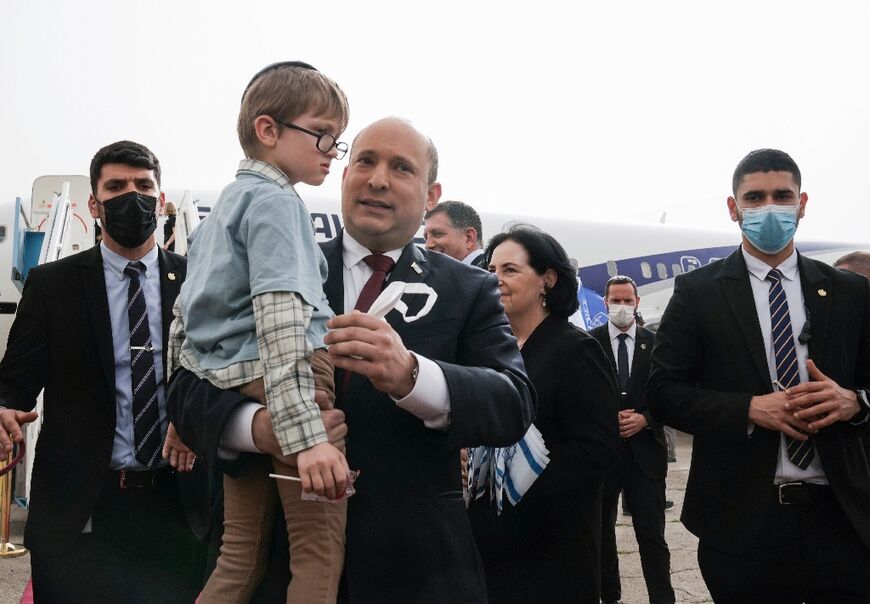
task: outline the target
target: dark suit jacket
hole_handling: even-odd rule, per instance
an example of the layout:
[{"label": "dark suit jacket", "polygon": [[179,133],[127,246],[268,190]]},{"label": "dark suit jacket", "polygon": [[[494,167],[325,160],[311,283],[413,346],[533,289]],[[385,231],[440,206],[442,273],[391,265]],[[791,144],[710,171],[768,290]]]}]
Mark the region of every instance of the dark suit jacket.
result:
[{"label": "dark suit jacket", "polygon": [[[116,414],[113,343],[101,252],[98,246],[78,254],[34,268],[30,272],[9,338],[6,353],[0,365],[0,405],[21,410],[33,410],[38,393],[44,388],[43,422],[36,448],[25,543],[32,550],[48,554],[60,553],[72,546],[91,515],[109,470],[114,437]],[[171,308],[186,274],[186,261],[183,257],[159,250],[164,344],[168,341],[168,330],[172,317]],[[178,477],[191,527],[200,538],[208,528],[208,510],[202,507],[205,502],[202,469]]]},{"label": "dark suit jacket", "polygon": [[[653,418],[646,401],[646,391],[650,370],[650,361],[655,342],[655,333],[637,325],[627,400],[620,402],[620,409],[634,409],[645,416],[649,426],[626,440],[626,444],[633,454],[642,472],[651,480],[665,480],[667,473],[667,445],[662,425]],[[591,329],[590,333],[599,341],[610,363],[613,373],[613,380],[617,380],[617,363],[614,357],[608,328],[607,324]]]},{"label": "dark suit jacket", "polygon": [[486,254],[479,254],[471,263],[471,265],[485,270],[488,268],[485,266]]},{"label": "dark suit jacket", "polygon": [[[452,602],[486,601],[483,576],[463,500],[459,456],[459,447],[481,445],[504,446],[515,443],[526,431],[534,416],[534,396],[515,340],[501,306],[496,277],[437,253],[430,253],[408,243],[390,275],[389,281],[424,282],[438,292],[438,301],[427,316],[408,324],[394,311],[385,317],[409,349],[435,361],[444,373],[451,399],[450,426],[446,432],[427,429],[421,420],[396,406],[389,396],[375,390],[368,380],[355,373],[337,406],[345,411],[349,430],[347,455],[350,467],[361,470],[357,494],[349,500],[345,570],[345,595],[349,601]],[[336,315],[345,312],[341,235],[322,246],[330,268],[325,292]]]},{"label": "dark suit jacket", "polygon": [[[748,411],[751,397],[773,392],[765,352],[746,264],[739,249],[725,259],[676,278],[674,292],[658,330],[647,399],[657,420],[695,436],[682,519],[688,530],[718,549],[739,552],[751,547],[757,539],[772,499],[772,490],[781,434],[757,426],[747,434]],[[812,326],[809,354],[821,371],[846,389],[870,386],[870,285],[867,280],[800,256],[798,262],[803,294]],[[840,421],[814,435],[815,445],[837,500],[862,541],[870,548],[870,470],[859,438],[863,429]]]},{"label": "dark suit jacket", "polygon": [[[389,396],[379,392],[361,375],[352,375],[347,391],[337,406],[345,411],[349,430],[347,450],[350,467],[361,470],[357,493],[349,500],[345,576],[342,598],[353,602],[478,602],[487,599],[480,561],[472,537],[462,495],[459,447],[483,444],[501,447],[516,442],[525,433],[534,416],[535,396],[500,302],[496,278],[439,253],[430,253],[408,243],[390,275],[389,281],[425,282],[440,295],[428,316],[408,324],[394,311],[386,317],[408,348],[438,363],[445,375],[451,400],[450,428],[446,431],[429,430],[412,414],[398,408]],[[227,416],[245,399],[235,392],[221,391],[183,370],[174,374],[168,393],[169,411],[186,443],[213,460]],[[325,290],[336,315],[345,312],[341,235],[322,246],[330,268]],[[242,471],[247,456],[225,466],[232,472]],[[414,299],[405,301],[414,311]],[[420,275],[411,267],[416,262]]]}]

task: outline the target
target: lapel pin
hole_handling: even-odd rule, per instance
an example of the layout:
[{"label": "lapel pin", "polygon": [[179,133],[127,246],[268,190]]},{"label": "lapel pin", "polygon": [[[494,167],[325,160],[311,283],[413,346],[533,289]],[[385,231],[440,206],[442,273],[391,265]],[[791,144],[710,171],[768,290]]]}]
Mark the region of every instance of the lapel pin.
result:
[{"label": "lapel pin", "polygon": [[416,262],[412,262],[411,267],[415,272],[416,274],[420,275],[422,274],[422,270]]},{"label": "lapel pin", "polygon": [[826,290],[824,289],[819,289],[817,292],[819,296],[825,297],[827,294]]},{"label": "lapel pin", "polygon": [[647,346],[646,344],[642,343],[640,345],[641,350],[646,350]]},{"label": "lapel pin", "polygon": [[170,281],[174,281],[176,278],[176,277],[175,273],[171,272],[169,272],[168,274],[167,272],[167,277]]}]

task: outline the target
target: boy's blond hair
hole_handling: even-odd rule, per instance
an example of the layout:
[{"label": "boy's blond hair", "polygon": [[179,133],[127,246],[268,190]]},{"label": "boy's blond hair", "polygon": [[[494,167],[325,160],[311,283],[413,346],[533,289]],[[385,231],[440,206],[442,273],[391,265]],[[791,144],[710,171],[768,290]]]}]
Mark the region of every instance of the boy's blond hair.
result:
[{"label": "boy's blond hair", "polygon": [[339,133],[346,128],[349,118],[349,110],[346,96],[337,83],[315,69],[291,64],[280,64],[261,72],[249,86],[243,97],[237,125],[239,140],[246,157],[255,159],[261,147],[254,128],[254,121],[258,116],[265,115],[272,117],[278,123],[279,133],[283,127],[280,122],[289,122],[301,115],[313,110],[317,115],[335,118],[339,121]]}]

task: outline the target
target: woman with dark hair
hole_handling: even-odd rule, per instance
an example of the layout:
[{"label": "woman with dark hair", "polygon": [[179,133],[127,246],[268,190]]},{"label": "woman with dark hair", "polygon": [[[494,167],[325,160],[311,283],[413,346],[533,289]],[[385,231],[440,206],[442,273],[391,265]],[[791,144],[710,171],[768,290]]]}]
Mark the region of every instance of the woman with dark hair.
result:
[{"label": "woman with dark hair", "polygon": [[[534,438],[508,449],[472,449],[470,476],[470,518],[485,571],[490,602],[599,602],[600,578],[601,499],[603,478],[614,467],[619,451],[616,391],[607,359],[597,341],[567,320],[578,308],[576,273],[562,247],[553,237],[532,227],[519,225],[492,238],[486,250],[486,266],[498,276],[502,303],[522,352],[525,366],[538,395],[538,410],[534,426],[542,437],[548,462],[537,464],[529,457]],[[489,484],[479,485],[480,459],[505,459],[497,471],[483,471]],[[526,478],[510,480],[511,464],[530,465],[531,485]],[[526,490],[521,494],[515,485],[521,482]]]}]

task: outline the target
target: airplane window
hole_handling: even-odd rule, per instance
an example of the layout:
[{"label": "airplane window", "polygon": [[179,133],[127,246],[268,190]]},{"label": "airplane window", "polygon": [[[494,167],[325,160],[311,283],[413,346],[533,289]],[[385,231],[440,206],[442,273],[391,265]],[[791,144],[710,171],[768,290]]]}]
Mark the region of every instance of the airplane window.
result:
[{"label": "airplane window", "polygon": [[672,265],[672,272],[674,276],[676,276],[682,274],[682,270],[680,265],[675,263],[673,264]]},{"label": "airplane window", "polygon": [[656,266],[657,272],[659,279],[666,279],[667,277],[667,268],[665,264],[660,262]]},{"label": "airplane window", "polygon": [[641,265],[641,271],[644,278],[648,279],[652,277],[652,269],[650,263],[646,261],[642,261],[640,267]]},{"label": "airplane window", "polygon": [[607,271],[609,276],[612,277],[617,275],[618,271],[616,262],[612,260],[608,260],[606,264],[607,266]]}]

